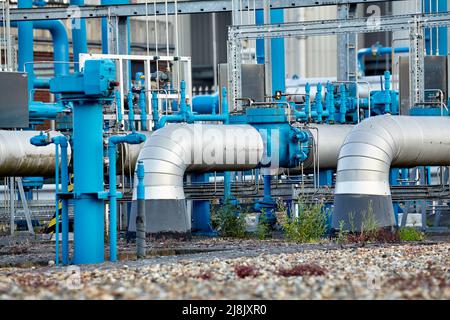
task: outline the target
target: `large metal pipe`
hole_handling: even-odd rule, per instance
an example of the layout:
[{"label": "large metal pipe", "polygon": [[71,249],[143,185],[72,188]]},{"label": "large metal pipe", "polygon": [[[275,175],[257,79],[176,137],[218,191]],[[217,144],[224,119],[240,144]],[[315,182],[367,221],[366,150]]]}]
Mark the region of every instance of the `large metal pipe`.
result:
[{"label": "large metal pipe", "polygon": [[450,117],[423,117],[383,115],[367,119],[356,125],[346,138],[339,154],[335,192],[333,223],[333,228],[338,229],[342,221],[345,229],[350,229],[353,224],[355,231],[361,231],[362,224],[372,217],[376,219],[378,227],[391,227],[395,225],[389,182],[389,171],[391,167],[398,167],[405,168],[426,165],[440,166],[445,165],[450,165]]},{"label": "large metal pipe", "polygon": [[[0,130],[0,176],[44,176],[53,177],[55,170],[55,147],[51,145],[40,147],[35,146],[30,143],[30,138],[39,134],[39,131],[14,131]],[[49,132],[50,137],[60,136],[63,135],[55,131]],[[68,146],[68,155],[70,160],[71,150]]]},{"label": "large metal pipe", "polygon": [[[303,163],[303,169],[310,172],[315,166],[322,170],[332,169],[336,169],[339,151],[344,142],[347,135],[355,125],[335,125],[313,124],[309,124],[308,129],[313,144],[308,154],[308,158]],[[295,169],[290,169],[290,173],[299,172],[299,168]]]},{"label": "large metal pipe", "polygon": [[[187,211],[183,186],[183,178],[185,173],[189,172],[234,171],[243,171],[257,167],[262,158],[264,149],[263,139],[257,129],[249,125],[218,125],[196,124],[171,124],[156,131],[146,142],[140,153],[139,158],[145,166],[145,204],[147,228],[147,233],[188,233],[191,228],[191,222]],[[134,190],[133,199],[133,207],[129,227],[130,231],[136,231],[136,190]]]}]

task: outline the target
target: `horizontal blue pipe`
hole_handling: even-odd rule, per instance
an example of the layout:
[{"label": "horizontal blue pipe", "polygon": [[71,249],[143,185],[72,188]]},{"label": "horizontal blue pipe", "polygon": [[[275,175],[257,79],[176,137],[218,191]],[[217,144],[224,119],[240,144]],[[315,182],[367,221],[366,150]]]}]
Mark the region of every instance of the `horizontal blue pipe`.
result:
[{"label": "horizontal blue pipe", "polygon": [[60,103],[46,103],[39,101],[30,101],[29,104],[29,114],[30,118],[35,120],[42,119],[40,120],[49,119],[56,119],[56,115],[66,109],[66,107]]},{"label": "horizontal blue pipe", "polygon": [[198,95],[193,97],[192,100],[192,109],[194,113],[203,114],[209,114],[218,113],[219,111],[219,93],[217,92],[211,95]]},{"label": "horizontal blue pipe", "polygon": [[34,88],[45,89],[51,88],[50,87],[50,78],[48,77],[35,77],[33,80],[33,84]]},{"label": "horizontal blue pipe", "polygon": [[[363,57],[366,56],[372,55],[377,56],[387,54],[392,54],[392,47],[386,47],[378,46],[374,48],[363,48],[359,50],[357,54],[358,64],[360,71],[364,74],[365,70],[363,62]],[[395,53],[408,53],[409,51],[409,47],[397,47],[393,49]]]}]

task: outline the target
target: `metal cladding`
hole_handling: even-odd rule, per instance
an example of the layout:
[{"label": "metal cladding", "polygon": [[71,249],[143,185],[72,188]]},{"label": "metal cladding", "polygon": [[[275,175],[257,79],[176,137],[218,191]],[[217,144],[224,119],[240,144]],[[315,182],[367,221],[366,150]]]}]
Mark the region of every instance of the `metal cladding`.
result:
[{"label": "metal cladding", "polygon": [[[39,135],[40,131],[12,131],[0,130],[0,176],[44,176],[53,177],[55,173],[55,147],[53,144],[38,147],[30,144],[30,138],[34,136]],[[61,136],[59,132],[53,131],[49,132],[50,137]],[[68,155],[70,160],[71,150],[70,145],[68,148]]]},{"label": "metal cladding", "polygon": [[[170,124],[154,132],[146,142],[140,153],[138,160],[142,160],[145,168],[145,176],[144,180],[145,188],[147,233],[184,233],[189,232],[191,225],[186,208],[183,186],[183,177],[186,172],[237,171],[248,170],[257,167],[263,156],[264,147],[263,140],[258,130],[249,125],[220,125],[198,124]],[[133,201],[133,210],[130,218],[129,231],[135,231],[136,207],[136,201]],[[132,198],[136,200],[136,189]]]},{"label": "metal cladding", "polygon": [[352,223],[355,227],[356,231],[360,231],[366,215],[373,213],[379,227],[391,227],[395,225],[389,182],[389,171],[391,167],[398,167],[405,168],[423,165],[450,165],[450,119],[446,117],[423,117],[383,115],[369,118],[354,127],[347,137],[340,151],[338,160],[333,221],[332,225],[334,229],[339,229],[339,225],[343,220],[345,229],[349,229]]},{"label": "metal cladding", "polygon": [[[117,172],[121,173],[123,172],[126,174],[134,173],[136,166],[139,154],[145,143],[145,142],[138,144],[121,144],[117,146],[118,151],[117,154]],[[148,140],[153,132],[149,131],[139,131],[139,133],[144,134]]]},{"label": "metal cladding", "polygon": [[[311,124],[308,127],[309,134],[313,141],[313,146],[309,153],[307,158],[303,163],[303,170],[307,172],[312,171],[314,167],[314,163],[319,164],[319,170],[336,169],[340,149],[344,142],[347,135],[355,125],[335,125]],[[288,170],[290,174],[300,174],[301,172],[299,168],[292,168]]]}]

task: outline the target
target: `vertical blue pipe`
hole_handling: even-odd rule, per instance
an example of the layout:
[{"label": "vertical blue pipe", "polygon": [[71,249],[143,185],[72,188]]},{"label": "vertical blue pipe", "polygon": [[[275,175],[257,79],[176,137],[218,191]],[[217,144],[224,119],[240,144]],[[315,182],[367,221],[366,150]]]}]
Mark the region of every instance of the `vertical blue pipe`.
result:
[{"label": "vertical blue pipe", "polygon": [[[272,95],[277,91],[285,92],[285,43],[284,38],[277,38],[271,40],[272,86]],[[265,64],[264,45],[264,39],[256,39],[256,56],[258,64]],[[284,9],[270,9],[270,24],[280,23],[284,23]],[[255,21],[257,25],[264,24],[264,10],[255,10]],[[282,97],[283,101],[286,97]]]},{"label": "vertical blue pipe", "polygon": [[[225,172],[224,173],[224,201],[225,203],[231,199],[231,172],[227,171]],[[229,111],[227,94],[227,90],[226,87],[222,87],[222,114],[227,115],[226,119],[223,124],[227,124],[229,123],[229,119],[228,115]]]},{"label": "vertical blue pipe", "polygon": [[[209,201],[201,200],[192,201],[192,228],[195,232],[208,233],[213,231],[211,227],[210,209],[210,205]],[[209,174],[191,174],[191,182],[196,183],[201,183],[208,182]]]},{"label": "vertical blue pipe", "polygon": [[78,128],[73,134],[74,171],[76,172],[74,183],[74,193],[77,198],[74,213],[75,220],[74,225],[75,234],[74,243],[74,263],[78,264],[99,263],[104,261],[104,203],[102,199],[99,199],[98,194],[103,191],[103,110],[102,105],[94,102],[80,102],[75,105],[73,111],[73,122],[74,128]]},{"label": "vertical blue pipe", "polygon": [[53,49],[54,61],[56,61],[55,66],[54,64],[55,75],[65,75],[69,74],[69,43],[66,29],[64,25],[61,21],[57,20],[40,20],[33,22],[33,28],[38,29],[44,29],[49,31],[52,35]]},{"label": "vertical blue pipe", "polygon": [[328,111],[329,115],[328,116],[328,122],[330,123],[334,123],[335,121],[335,110],[334,91],[334,85],[330,82],[327,83],[327,87],[328,107]]},{"label": "vertical blue pipe", "polygon": [[[107,18],[102,18],[101,27],[102,25],[102,52],[103,54],[107,54],[109,53],[108,46],[108,27]],[[101,5],[113,5],[128,4],[130,0],[101,0]],[[128,20],[127,24],[129,25],[129,19],[126,20]],[[130,53],[129,47],[128,49],[128,53]],[[128,34],[129,32],[129,27],[128,28]]]},{"label": "vertical blue pipe", "polygon": [[145,84],[145,77],[144,77],[142,72],[137,72],[136,74],[136,78],[135,80],[140,84],[139,88],[140,88],[139,92],[138,101],[139,108],[141,112],[141,128],[143,131],[147,131],[147,113],[146,109],[147,107],[146,103]]},{"label": "vertical blue pipe", "polygon": [[339,109],[340,117],[340,123],[344,123],[346,122],[347,104],[346,90],[345,85],[341,83],[339,87],[340,97],[340,111]]},{"label": "vertical blue pipe", "polygon": [[137,186],[137,200],[145,200],[145,186],[144,182],[145,170],[144,165],[142,160],[140,160],[138,161],[137,172],[138,183]]},{"label": "vertical blue pipe", "polygon": [[[80,18],[72,21],[72,32],[73,54],[73,61],[78,64],[79,61],[79,54],[88,52],[87,44],[86,23],[85,18]],[[84,6],[84,0],[70,0],[70,5],[75,6]]]},{"label": "vertical blue pipe", "polygon": [[317,121],[318,123],[322,123],[323,108],[322,101],[322,85],[323,84],[319,83],[317,85],[317,91],[315,97],[315,104],[314,102],[316,113],[317,111]]},{"label": "vertical blue pipe", "polygon": [[153,91],[152,94],[152,114],[153,126],[153,130],[157,130],[155,129],[158,128],[159,119],[158,100],[158,93],[155,91]]},{"label": "vertical blue pipe", "polygon": [[262,201],[266,202],[270,202],[271,200],[271,175],[269,174],[263,176],[264,182],[264,196],[263,194],[264,200]]},{"label": "vertical blue pipe", "polygon": [[[285,92],[285,43],[284,38],[276,38],[271,40],[271,48],[272,70],[272,95],[277,91]],[[280,23],[284,23],[284,9],[271,9],[270,14],[271,24]],[[284,95],[281,100],[285,100]]]},{"label": "vertical blue pipe", "polygon": [[[33,88],[34,76],[33,65],[31,64],[34,60],[33,43],[33,21],[22,21],[17,23],[18,25],[18,71],[24,71],[28,73],[28,90],[31,90]],[[18,0],[18,8],[32,8],[32,0]]]},{"label": "vertical blue pipe", "polygon": [[55,143],[55,265],[58,266],[59,264],[59,198],[58,194],[59,192],[59,145]]},{"label": "vertical blue pipe", "polygon": [[117,109],[117,114],[118,122],[121,122],[123,120],[122,115],[122,103],[121,98],[120,91],[116,90],[115,93],[115,98]]},{"label": "vertical blue pipe", "polygon": [[128,106],[128,117],[129,131],[130,129],[133,133],[135,131],[134,122],[134,116],[133,101],[133,97],[132,88],[130,88],[127,96]]},{"label": "vertical blue pipe", "polygon": [[109,221],[110,243],[110,261],[113,262],[117,261],[117,212],[117,200],[116,177],[116,144],[110,141],[108,144],[109,170],[109,202],[110,210]]},{"label": "vertical blue pipe", "polygon": [[139,94],[139,105],[141,112],[141,128],[143,131],[147,131],[147,121],[146,104],[146,100],[145,91],[143,90],[141,90]]},{"label": "vertical blue pipe", "polygon": [[306,83],[305,88],[305,109],[304,111],[306,115],[307,121],[309,121],[310,116],[311,118],[310,111],[311,106],[310,103],[310,84],[308,83]]},{"label": "vertical blue pipe", "polygon": [[[68,238],[69,228],[68,203],[67,197],[62,200],[62,263],[66,266],[69,262],[69,242]],[[68,193],[68,185],[69,181],[68,174],[68,153],[67,155],[68,145],[67,140],[64,136],[60,144],[61,150],[61,193]]]},{"label": "vertical blue pipe", "polygon": [[390,113],[391,111],[390,104],[391,106],[391,94],[390,90],[391,86],[391,76],[389,71],[385,71],[384,74],[385,83],[384,87],[385,97],[385,108],[384,112],[386,113]]},{"label": "vertical blue pipe", "polygon": [[[265,63],[264,44],[264,39],[257,39],[256,42],[256,54],[257,64],[263,64]],[[262,10],[256,10],[255,13],[255,21],[256,25],[260,25],[264,24],[264,11]]]},{"label": "vertical blue pipe", "polygon": [[184,80],[183,79],[180,83],[180,113],[183,115],[187,114],[186,94],[186,84]]},{"label": "vertical blue pipe", "polygon": [[[448,54],[448,27],[440,27],[439,29],[438,27],[439,40],[438,45],[439,43],[439,55],[443,55],[444,56]],[[447,12],[448,8],[447,0],[438,0],[438,12]]]},{"label": "vertical blue pipe", "polygon": [[[437,46],[439,46],[439,55],[447,55],[448,51],[448,38],[447,40],[448,32],[448,27],[441,27],[439,28],[425,28],[425,45],[427,54],[430,54],[432,49],[434,55],[436,55]],[[424,3],[423,12],[426,13],[447,12],[447,0],[431,0],[431,7],[429,0],[425,0]],[[433,42],[432,47],[430,42],[431,38]],[[439,35],[439,41],[437,41],[437,35]]]}]

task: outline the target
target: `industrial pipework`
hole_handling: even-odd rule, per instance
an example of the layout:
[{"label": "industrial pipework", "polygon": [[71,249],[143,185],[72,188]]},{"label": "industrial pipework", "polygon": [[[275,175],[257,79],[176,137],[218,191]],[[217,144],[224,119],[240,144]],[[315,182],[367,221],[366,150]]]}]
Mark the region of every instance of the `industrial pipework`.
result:
[{"label": "industrial pipework", "polygon": [[[256,168],[262,159],[264,148],[263,140],[258,130],[249,125],[219,125],[197,124],[170,124],[156,131],[146,142],[139,156],[145,167],[145,195],[146,225],[147,233],[162,233],[166,232],[181,233],[189,233],[191,228],[191,222],[187,211],[183,186],[183,178],[185,173],[200,173],[216,171],[242,171]],[[133,193],[133,208],[129,223],[129,231],[136,232],[136,187]]]},{"label": "industrial pipework", "polygon": [[331,226],[335,229],[339,229],[340,223],[344,222],[344,228],[349,229],[354,226],[355,231],[361,231],[367,215],[373,214],[379,227],[395,227],[395,221],[389,182],[389,171],[391,167],[407,168],[426,165],[439,166],[450,165],[450,119],[446,117],[438,117],[434,116],[424,117],[383,115],[366,119],[353,128],[345,140],[339,154],[335,192],[334,212]]},{"label": "industrial pipework", "polygon": [[[0,176],[31,176],[50,177],[54,175],[55,169],[55,156],[56,158],[55,148],[51,146],[37,147],[30,144],[30,139],[40,133],[39,131],[16,131],[0,130]],[[54,131],[48,131],[49,138],[64,137],[61,133]],[[68,156],[70,162],[71,150],[70,145],[68,148]]]},{"label": "industrial pipework", "polygon": [[104,261],[104,201],[108,196],[108,192],[103,190],[103,103],[110,103],[114,98],[114,88],[117,84],[115,65],[111,60],[87,60],[84,66],[83,72],[71,75],[55,77],[50,82],[50,89],[52,93],[61,94],[62,101],[73,103],[73,135],[74,159],[73,163],[74,171],[74,189],[73,193],[74,213],[74,257],[72,261],[76,264],[99,263]]}]

